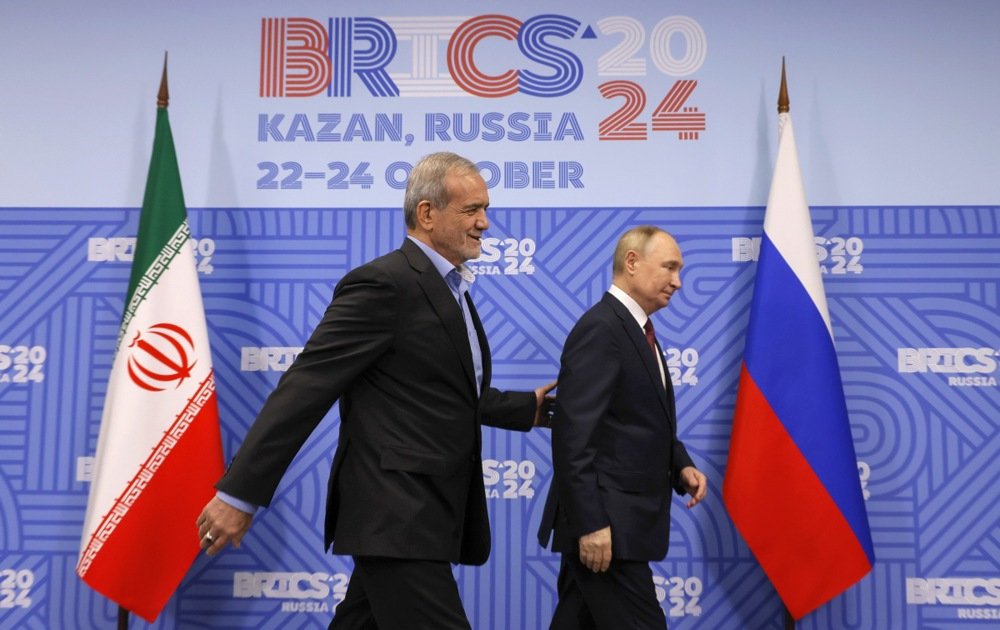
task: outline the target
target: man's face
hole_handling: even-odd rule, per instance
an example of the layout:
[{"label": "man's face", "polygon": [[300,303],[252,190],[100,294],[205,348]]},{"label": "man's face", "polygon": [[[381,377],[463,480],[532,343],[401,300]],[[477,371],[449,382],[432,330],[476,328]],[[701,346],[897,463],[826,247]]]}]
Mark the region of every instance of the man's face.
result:
[{"label": "man's face", "polygon": [[633,273],[630,284],[630,294],[648,315],[668,305],[673,293],[681,288],[680,272],[683,265],[683,259],[678,245],[672,237],[663,233],[658,233],[650,238],[643,253],[629,252],[626,263],[632,267]]},{"label": "man's face", "polygon": [[445,208],[431,208],[432,228],[429,235],[432,247],[450,262],[457,266],[468,260],[480,257],[482,233],[490,226],[485,212],[490,202],[486,185],[479,173],[457,173],[453,169],[445,176],[445,185],[448,191],[450,201]]}]

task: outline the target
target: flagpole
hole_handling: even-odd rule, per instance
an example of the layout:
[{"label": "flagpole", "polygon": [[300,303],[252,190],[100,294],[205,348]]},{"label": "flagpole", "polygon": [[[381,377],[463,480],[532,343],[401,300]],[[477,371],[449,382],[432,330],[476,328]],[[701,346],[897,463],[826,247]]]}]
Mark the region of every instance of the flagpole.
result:
[{"label": "flagpole", "polygon": [[[779,116],[790,111],[785,68],[785,59],[783,55],[782,59],[781,74],[777,109]],[[782,605],[784,622],[783,626],[784,630],[795,630],[795,620],[788,608],[784,604]]]},{"label": "flagpole", "polygon": [[795,620],[786,606],[783,606],[784,620],[784,624],[783,626],[784,630],[795,630]]},{"label": "flagpole", "polygon": [[778,102],[778,114],[787,113],[790,111],[785,69],[785,59],[783,55],[782,60],[781,75]]},{"label": "flagpole", "polygon": [[162,76],[157,98],[157,107],[167,109],[169,101],[169,96],[167,84],[167,51],[164,52],[164,63]]},{"label": "flagpole", "polygon": [[[169,95],[167,77],[167,59],[168,55],[165,50],[164,57],[164,65],[157,97],[157,108],[167,109],[169,102]],[[117,614],[117,630],[128,630],[130,614],[129,610],[119,604]]]}]

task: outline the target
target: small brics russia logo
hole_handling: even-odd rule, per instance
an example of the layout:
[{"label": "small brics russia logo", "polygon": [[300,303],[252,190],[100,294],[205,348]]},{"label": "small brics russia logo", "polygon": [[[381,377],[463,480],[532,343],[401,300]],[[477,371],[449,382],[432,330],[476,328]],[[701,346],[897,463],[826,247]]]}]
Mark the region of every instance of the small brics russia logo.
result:
[{"label": "small brics russia logo", "polygon": [[136,385],[149,391],[163,391],[171,383],[176,382],[175,388],[179,387],[189,377],[197,361],[190,362],[194,354],[194,342],[186,330],[172,323],[157,323],[144,332],[137,332],[129,345],[129,353],[127,365],[129,376]]}]

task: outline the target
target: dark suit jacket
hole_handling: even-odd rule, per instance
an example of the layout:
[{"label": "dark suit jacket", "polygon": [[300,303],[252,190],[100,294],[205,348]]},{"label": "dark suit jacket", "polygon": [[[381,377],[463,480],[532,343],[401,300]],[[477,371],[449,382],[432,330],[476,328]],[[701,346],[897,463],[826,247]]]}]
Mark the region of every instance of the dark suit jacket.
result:
[{"label": "dark suit jacket", "polygon": [[554,476],[543,514],[538,540],[545,547],[554,529],[553,551],[578,553],[578,537],[611,525],[613,557],[624,560],[661,560],[666,554],[669,537],[671,486],[683,495],[678,471],[693,464],[683,444],[677,439],[673,391],[668,371],[664,388],[656,362],[642,329],[624,305],[609,293],[585,313],[570,332],[562,354],[555,416],[552,425],[552,441]]},{"label": "dark suit jacket", "polygon": [[483,356],[482,395],[477,395],[472,357],[461,309],[441,276],[424,253],[407,238],[401,248],[349,272],[337,286],[328,309],[298,357],[273,390],[217,489],[258,505],[268,505],[281,478],[299,448],[333,404],[340,398],[341,426],[328,489],[324,545],[333,544],[334,553],[482,564],[489,555],[490,535],[481,464],[481,423],[518,430],[530,430],[536,405],[534,393],[502,393],[490,387],[490,352],[480,321],[472,308]]}]

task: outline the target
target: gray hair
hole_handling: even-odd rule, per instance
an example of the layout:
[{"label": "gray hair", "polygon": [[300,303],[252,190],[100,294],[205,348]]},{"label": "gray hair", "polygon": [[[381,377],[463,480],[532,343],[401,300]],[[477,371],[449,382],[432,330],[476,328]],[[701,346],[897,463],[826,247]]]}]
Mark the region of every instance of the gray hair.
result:
[{"label": "gray hair", "polygon": [[662,233],[672,237],[670,233],[658,227],[650,225],[641,225],[626,231],[620,238],[617,244],[613,255],[612,266],[613,275],[619,275],[625,271],[625,258],[628,251],[635,251],[644,257],[649,241],[657,234]]},{"label": "gray hair", "polygon": [[450,201],[445,183],[445,176],[453,169],[462,174],[479,172],[478,168],[469,160],[452,152],[437,152],[423,157],[413,168],[408,177],[403,206],[406,228],[411,229],[416,228],[416,210],[421,201],[429,201],[435,208],[444,208]]}]

